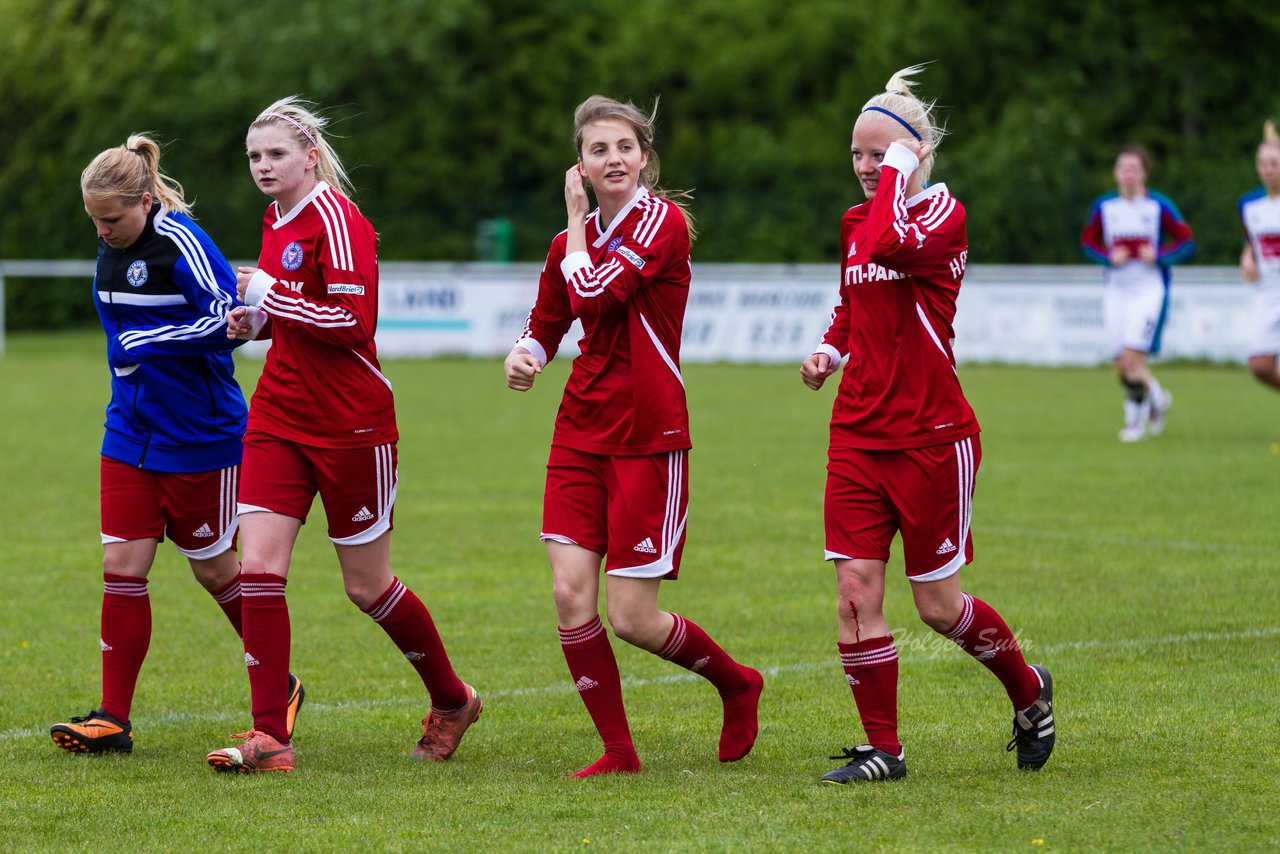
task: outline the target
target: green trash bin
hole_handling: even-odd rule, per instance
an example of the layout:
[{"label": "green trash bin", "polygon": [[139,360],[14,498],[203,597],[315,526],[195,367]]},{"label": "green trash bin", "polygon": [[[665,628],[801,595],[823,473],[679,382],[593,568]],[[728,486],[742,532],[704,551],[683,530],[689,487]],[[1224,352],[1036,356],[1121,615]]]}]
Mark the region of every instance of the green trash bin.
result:
[{"label": "green trash bin", "polygon": [[511,262],[514,258],[514,231],[511,221],[505,217],[496,217],[482,220],[477,225],[475,241],[476,251],[476,260],[484,262]]}]

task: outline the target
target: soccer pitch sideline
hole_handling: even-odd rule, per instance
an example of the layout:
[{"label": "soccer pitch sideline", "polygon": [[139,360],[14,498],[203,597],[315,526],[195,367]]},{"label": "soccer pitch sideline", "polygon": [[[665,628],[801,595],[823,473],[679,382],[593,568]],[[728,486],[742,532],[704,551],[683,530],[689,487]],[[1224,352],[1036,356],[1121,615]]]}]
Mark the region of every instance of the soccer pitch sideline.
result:
[{"label": "soccer pitch sideline", "polygon": [[[1002,612],[1032,660],[1053,668],[1058,747],[1042,773],[1021,773],[1005,749],[1012,718],[998,681],[916,620],[897,556],[890,566],[886,609],[902,654],[901,723],[911,776],[894,784],[819,786],[831,755],[862,740],[835,649],[833,573],[821,561],[825,441],[832,389],[804,390],[796,366],[687,365],[693,433],[689,535],[681,582],[665,585],[662,604],[705,625],[735,657],[766,672],[759,743],[735,766],[715,761],[720,706],[711,686],[669,663],[615,642],[643,775],[572,782],[565,775],[597,757],[600,745],[558,650],[549,568],[537,539],[547,442],[568,366],[553,363],[528,395],[506,391],[498,360],[389,361],[402,435],[393,565],[431,607],[460,675],[483,692],[486,711],[448,764],[409,759],[427,701],[415,674],[377,627],[347,602],[318,508],[301,536],[290,580],[295,669],[308,688],[296,738],[298,770],[290,775],[216,776],[202,758],[250,723],[242,651],[221,614],[168,544],[152,570],[153,639],[133,709],[136,749],[130,757],[70,756],[52,745],[47,728],[99,700],[97,453],[108,383],[99,332],[10,336],[0,370],[5,416],[0,471],[3,534],[0,637],[0,842],[6,850],[134,849],[391,850],[1259,850],[1274,846],[1279,829],[1280,596],[1276,566],[1280,401],[1237,368],[1170,365],[1157,370],[1176,400],[1165,436],[1132,446],[1118,443],[1121,392],[1110,371],[963,366],[960,374],[985,430],[973,521],[977,554],[964,586]],[[244,360],[239,375],[249,390],[260,364]]]}]

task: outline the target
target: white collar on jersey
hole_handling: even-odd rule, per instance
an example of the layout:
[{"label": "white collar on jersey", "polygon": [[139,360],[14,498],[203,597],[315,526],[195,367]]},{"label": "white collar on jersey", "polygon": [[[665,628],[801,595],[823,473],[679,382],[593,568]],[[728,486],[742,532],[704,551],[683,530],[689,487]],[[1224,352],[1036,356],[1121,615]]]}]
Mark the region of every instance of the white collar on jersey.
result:
[{"label": "white collar on jersey", "polygon": [[[614,231],[625,219],[633,209],[651,195],[644,186],[638,186],[636,192],[628,203],[619,211],[610,224],[608,231],[603,232],[599,238],[592,244],[595,249],[606,244]],[[592,213],[598,231],[599,229],[599,208]]]},{"label": "white collar on jersey", "polygon": [[[309,206],[314,199],[321,193],[330,187],[325,181],[319,181],[316,186],[312,191],[290,210],[288,214],[281,217],[272,225],[273,230],[280,228],[293,219]],[[279,213],[279,202],[273,202],[276,207]]]},{"label": "white collar on jersey", "polygon": [[930,186],[914,196],[906,200],[905,205],[909,208],[935,195],[948,192],[945,183],[938,183]]}]

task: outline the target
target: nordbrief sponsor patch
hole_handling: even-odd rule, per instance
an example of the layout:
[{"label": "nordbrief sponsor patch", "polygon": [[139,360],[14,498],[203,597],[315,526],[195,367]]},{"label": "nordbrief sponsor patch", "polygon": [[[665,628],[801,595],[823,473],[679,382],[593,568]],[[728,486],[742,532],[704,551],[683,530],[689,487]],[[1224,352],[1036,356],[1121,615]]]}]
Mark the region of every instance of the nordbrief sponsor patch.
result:
[{"label": "nordbrief sponsor patch", "polygon": [[363,295],[365,292],[365,287],[361,285],[347,284],[329,284],[326,291],[330,294],[348,294]]},{"label": "nordbrief sponsor patch", "polygon": [[645,266],[645,260],[629,249],[624,246],[619,246],[616,250],[617,253],[629,261],[639,270]]}]

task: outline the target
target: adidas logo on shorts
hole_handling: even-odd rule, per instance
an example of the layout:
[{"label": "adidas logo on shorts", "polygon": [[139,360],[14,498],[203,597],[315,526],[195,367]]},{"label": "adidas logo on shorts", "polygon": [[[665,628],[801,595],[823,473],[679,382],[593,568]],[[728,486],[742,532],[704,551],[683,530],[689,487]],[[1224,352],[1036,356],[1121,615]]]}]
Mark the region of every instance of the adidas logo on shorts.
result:
[{"label": "adidas logo on shorts", "polygon": [[646,537],[643,541],[634,546],[632,550],[639,552],[649,554],[656,554],[657,550],[653,544],[651,538]]},{"label": "adidas logo on shorts", "polygon": [[375,517],[366,506],[362,506],[360,510],[350,519],[354,522],[363,522],[373,520]]},{"label": "adidas logo on shorts", "polygon": [[584,675],[580,677],[575,683],[575,688],[581,693],[598,686],[598,682]]},{"label": "adidas logo on shorts", "polygon": [[956,551],[958,547],[948,538],[944,539],[943,543],[936,549],[936,554],[941,555]]},{"label": "adidas logo on shorts", "polygon": [[208,523],[204,523],[197,530],[193,532],[192,536],[202,538],[206,538],[215,536],[215,532],[210,527]]}]

